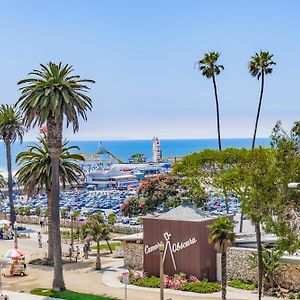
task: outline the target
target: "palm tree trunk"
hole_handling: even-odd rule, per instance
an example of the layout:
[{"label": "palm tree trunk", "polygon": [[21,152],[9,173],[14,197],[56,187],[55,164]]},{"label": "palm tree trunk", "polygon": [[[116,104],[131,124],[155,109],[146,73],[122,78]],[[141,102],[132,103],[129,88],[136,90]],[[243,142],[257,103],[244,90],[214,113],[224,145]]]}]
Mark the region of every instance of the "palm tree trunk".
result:
[{"label": "palm tree trunk", "polygon": [[227,260],[226,256],[227,256],[225,251],[224,250],[221,254],[221,260],[222,276],[222,300],[226,300],[226,293],[227,283],[227,279],[226,262],[227,264],[226,258]]},{"label": "palm tree trunk", "polygon": [[51,189],[48,189],[47,187],[47,204],[48,212],[47,210],[48,216],[47,214],[48,220],[48,256],[47,254],[48,260],[53,260],[53,240],[52,233],[53,235],[52,226],[52,207],[51,194]]},{"label": "palm tree trunk", "polygon": [[105,240],[108,246],[110,253],[111,255],[112,253],[112,249],[110,244],[108,240],[107,239]]},{"label": "palm tree trunk", "polygon": [[256,239],[257,243],[258,261],[258,286],[259,300],[261,300],[262,295],[263,277],[263,266],[262,253],[261,234],[260,227],[260,223],[256,221],[255,225]]},{"label": "palm tree trunk", "polygon": [[52,181],[51,197],[52,203],[51,207],[52,211],[52,226],[53,248],[54,270],[53,289],[56,291],[60,291],[65,290],[65,285],[63,277],[62,258],[61,236],[60,231],[60,191],[59,168],[59,159],[61,151],[62,145],[62,120],[58,121],[54,119],[54,117],[50,116],[47,121],[48,135],[49,154],[51,158],[52,176]]},{"label": "palm tree trunk", "polygon": [[213,81],[214,90],[216,105],[217,121],[217,125],[218,141],[218,146],[219,150],[222,150],[221,144],[221,140],[220,125],[219,109],[219,105],[217,92],[217,88],[214,73],[212,77]]},{"label": "palm tree trunk", "polygon": [[240,224],[239,232],[242,233],[243,229],[243,225],[244,215],[243,211],[241,211]]},{"label": "palm tree trunk", "polygon": [[252,150],[255,146],[256,136],[257,130],[259,119],[261,109],[261,105],[263,96],[264,86],[264,72],[262,69],[261,83],[261,87],[259,103],[258,108],[256,119],[254,131],[252,145]]},{"label": "palm tree trunk", "polygon": [[100,243],[98,239],[97,241],[97,251],[96,264],[95,268],[96,270],[100,270],[101,268],[100,253]]},{"label": "palm tree trunk", "polygon": [[70,235],[71,233],[71,238],[70,238],[71,240],[70,242],[71,246],[73,252],[74,250],[74,220],[71,214],[71,231]]},{"label": "palm tree trunk", "polygon": [[7,161],[8,181],[8,194],[10,210],[10,220],[12,227],[13,232],[14,230],[14,246],[17,250],[18,247],[17,232],[15,229],[16,216],[15,211],[13,197],[13,186],[12,175],[11,156],[11,144],[9,140],[5,140],[6,152]]}]

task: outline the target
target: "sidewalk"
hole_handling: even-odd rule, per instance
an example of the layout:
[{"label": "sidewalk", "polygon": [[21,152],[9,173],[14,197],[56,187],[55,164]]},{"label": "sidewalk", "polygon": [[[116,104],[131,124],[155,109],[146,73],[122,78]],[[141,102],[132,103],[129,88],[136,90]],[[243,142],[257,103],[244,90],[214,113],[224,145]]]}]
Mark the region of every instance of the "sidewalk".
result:
[{"label": "sidewalk", "polygon": [[[102,280],[105,285],[110,287],[116,289],[124,290],[124,285],[120,282],[120,278],[123,272],[128,271],[127,269],[123,268],[123,261],[119,259],[104,265],[102,271]],[[217,300],[221,299],[221,292],[210,294],[200,294],[168,289],[164,289],[165,299],[170,298],[174,300],[191,299],[200,299]],[[139,287],[132,285],[128,285],[128,299],[136,299],[137,293],[141,299],[146,300],[159,299],[159,294],[160,290],[156,288],[145,288]],[[253,292],[227,287],[227,300],[251,300],[258,299],[258,294]],[[263,300],[274,300],[279,298],[273,297],[264,296]]]},{"label": "sidewalk", "polygon": [[8,291],[3,291],[3,295],[7,295],[9,296],[9,300],[53,300],[58,298],[53,298],[41,296],[37,296],[29,294],[23,293],[19,293]]}]

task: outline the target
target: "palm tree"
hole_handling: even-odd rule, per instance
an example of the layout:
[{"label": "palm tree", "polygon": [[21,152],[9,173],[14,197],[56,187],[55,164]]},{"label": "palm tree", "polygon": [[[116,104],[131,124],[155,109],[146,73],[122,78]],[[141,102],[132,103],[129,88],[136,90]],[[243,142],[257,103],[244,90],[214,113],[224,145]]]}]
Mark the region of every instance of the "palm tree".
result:
[{"label": "palm tree", "polygon": [[226,217],[219,217],[213,221],[210,225],[208,225],[209,229],[211,230],[209,236],[209,242],[215,245],[217,251],[221,253],[221,257],[222,279],[222,300],[226,300],[226,288],[227,284],[226,263],[227,252],[230,246],[231,247],[235,240],[235,235],[234,230],[235,222]]},{"label": "palm tree", "polygon": [[75,223],[80,215],[79,211],[72,211],[70,216],[71,218],[71,245],[73,252],[74,250],[74,222],[75,220]]},{"label": "palm tree", "polygon": [[[31,146],[28,146],[26,151],[21,152],[17,155],[16,160],[21,166],[15,175],[18,181],[22,183],[29,194],[32,194],[44,189],[46,190],[47,198],[47,204],[48,208],[47,212],[48,216],[48,259],[53,261],[53,244],[52,233],[51,212],[51,191],[52,187],[51,180],[51,159],[49,153],[48,144],[46,135],[44,135],[38,138],[39,144],[35,144]],[[77,153],[71,153],[75,150],[79,150],[78,146],[68,146],[68,141],[64,141],[59,161],[60,178],[64,189],[67,183],[71,185],[78,182],[78,176],[84,176],[84,173],[76,163],[76,161],[83,161],[84,157]]]},{"label": "palm tree", "polygon": [[[8,184],[8,194],[10,209],[10,220],[14,231],[14,225],[16,221],[16,217],[13,199],[13,189],[12,172],[11,149],[11,144],[18,140],[21,142],[23,141],[23,136],[25,132],[25,128],[23,125],[23,119],[20,111],[16,109],[16,107],[12,105],[2,104],[0,107],[0,136],[3,140],[5,144],[6,150],[7,165],[8,177],[7,186]],[[17,235],[15,230],[14,234],[15,248],[18,248]]]},{"label": "palm tree", "polygon": [[[3,176],[3,175],[0,174],[0,189],[5,187],[7,183],[6,182]],[[4,207],[4,202],[5,198],[3,193],[1,189],[0,191],[0,202],[2,207]],[[4,213],[4,217],[6,220],[6,209],[5,207]]]},{"label": "palm tree", "polygon": [[100,253],[100,242],[101,240],[105,240],[107,241],[109,237],[109,227],[105,224],[104,223],[102,216],[99,214],[93,214],[95,215],[91,215],[89,220],[83,225],[83,234],[84,238],[88,238],[94,240],[97,244],[97,252],[95,270],[100,270],[101,268]]},{"label": "palm tree", "polygon": [[204,76],[209,79],[212,78],[214,90],[216,106],[217,122],[218,143],[218,147],[220,151],[222,149],[221,144],[220,122],[219,111],[219,104],[217,90],[216,82],[216,78],[215,77],[220,74],[221,70],[225,70],[223,65],[218,65],[217,62],[219,58],[220,54],[220,53],[213,51],[211,51],[213,52],[205,53],[203,58],[196,63],[198,66],[199,71],[201,71],[203,76]]},{"label": "palm tree", "polygon": [[22,94],[18,101],[21,109],[24,113],[24,122],[27,127],[38,125],[41,126],[46,123],[48,131],[48,138],[49,154],[51,159],[52,171],[52,188],[51,192],[52,206],[52,219],[54,263],[54,272],[53,289],[57,291],[65,290],[65,286],[63,278],[60,227],[59,198],[60,191],[59,168],[59,160],[62,144],[63,121],[65,118],[67,127],[71,124],[75,133],[79,130],[79,116],[87,120],[86,112],[92,108],[92,100],[85,94],[89,89],[86,83],[94,83],[93,80],[80,79],[80,75],[72,75],[73,70],[72,66],[49,62],[46,66],[42,64],[40,70],[35,70],[29,74],[30,78],[22,80],[18,83],[21,87]]},{"label": "palm tree", "polygon": [[251,59],[249,63],[248,64],[248,68],[251,75],[259,80],[261,77],[261,86],[259,102],[254,131],[252,143],[252,148],[256,147],[255,146],[255,143],[257,130],[259,119],[264,88],[264,81],[265,75],[270,74],[272,73],[273,69],[272,70],[272,65],[276,65],[276,63],[272,60],[273,56],[272,54],[271,54],[267,51],[260,51],[259,53],[255,53],[255,55],[251,57]]},{"label": "palm tree", "polygon": [[[255,146],[256,136],[259,119],[260,114],[264,88],[264,83],[265,75],[270,74],[273,72],[272,66],[277,64],[272,60],[273,56],[269,51],[261,51],[258,53],[251,57],[250,63],[249,61],[248,66],[249,71],[252,76],[257,78],[258,80],[261,79],[261,84],[260,95],[257,114],[255,124],[253,137],[252,144],[252,150]],[[263,261],[262,252],[261,235],[260,222],[255,222],[255,228],[257,244],[258,258],[258,284],[259,300],[260,300],[262,296],[263,278]]]}]

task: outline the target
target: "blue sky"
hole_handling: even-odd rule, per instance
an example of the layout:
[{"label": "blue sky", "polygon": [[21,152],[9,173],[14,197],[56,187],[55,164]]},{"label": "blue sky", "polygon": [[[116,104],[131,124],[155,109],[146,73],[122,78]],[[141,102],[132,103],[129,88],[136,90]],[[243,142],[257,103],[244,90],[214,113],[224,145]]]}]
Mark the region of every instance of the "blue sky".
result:
[{"label": "blue sky", "polygon": [[[299,63],[300,43],[299,35],[300,21],[299,17],[300,1],[199,1],[168,1],[98,0],[91,1],[33,0],[3,1],[0,4],[0,103],[14,103],[19,97],[17,81],[26,77],[32,69],[51,60],[57,62],[62,61],[73,65],[77,73],[83,77],[96,80],[90,94],[94,104],[93,111],[88,114],[88,123],[81,122],[81,130],[73,137],[70,130],[65,133],[70,139],[128,139],[151,138],[156,135],[162,138],[216,138],[215,111],[212,83],[194,69],[194,64],[206,51],[215,50],[221,52],[220,62],[226,67],[217,80],[219,90],[222,137],[252,137],[259,92],[259,82],[248,74],[247,63],[256,50],[268,50],[273,53],[277,64],[272,75],[267,77],[258,137],[268,137],[277,119],[281,119],[286,127],[291,126],[292,122],[299,119],[300,99],[300,88]],[[30,139],[37,135],[37,130],[31,130],[25,138]]]}]

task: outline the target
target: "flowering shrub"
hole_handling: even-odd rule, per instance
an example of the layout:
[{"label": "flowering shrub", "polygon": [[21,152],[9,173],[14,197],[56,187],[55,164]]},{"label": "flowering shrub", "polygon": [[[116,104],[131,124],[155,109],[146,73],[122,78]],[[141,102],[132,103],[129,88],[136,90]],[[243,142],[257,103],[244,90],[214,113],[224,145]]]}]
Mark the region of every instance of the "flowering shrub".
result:
[{"label": "flowering shrub", "polygon": [[190,275],[188,281],[191,282],[198,282],[199,281],[197,277],[193,275]]},{"label": "flowering shrub", "polygon": [[166,275],[164,279],[164,285],[166,288],[175,289],[179,289],[183,284],[187,282],[187,279],[185,274],[181,273],[180,274],[176,274],[173,276]]},{"label": "flowering shrub", "polygon": [[[184,287],[184,290],[188,290],[189,285],[191,285],[195,283],[199,283],[202,288],[202,281],[199,281],[197,277],[193,275],[189,276],[189,278],[188,279],[184,273],[180,273],[178,274],[173,275],[175,276],[165,275],[164,278],[164,284],[165,288],[180,290]],[[147,274],[139,272],[130,272],[129,278],[129,282],[132,284],[139,286],[148,287],[157,287],[159,286],[160,278],[154,276],[148,277]]]}]

